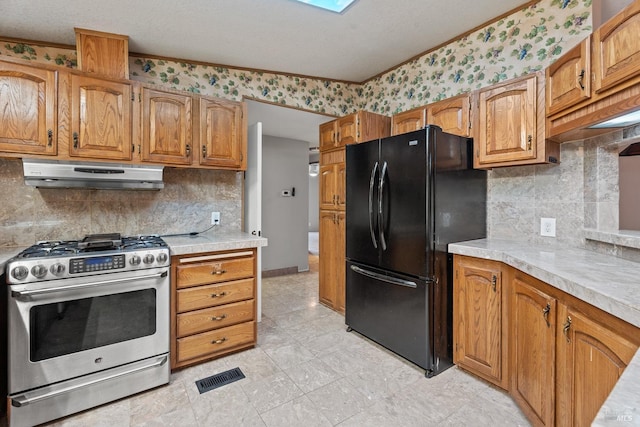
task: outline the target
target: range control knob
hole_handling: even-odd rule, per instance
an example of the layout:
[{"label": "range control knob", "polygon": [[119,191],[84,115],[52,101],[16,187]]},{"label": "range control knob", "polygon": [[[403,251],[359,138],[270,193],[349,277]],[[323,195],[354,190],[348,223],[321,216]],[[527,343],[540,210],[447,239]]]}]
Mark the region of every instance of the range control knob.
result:
[{"label": "range control knob", "polygon": [[149,264],[153,263],[155,258],[154,257],[152,254],[146,254],[143,260],[145,264]]},{"label": "range control knob", "polygon": [[134,266],[138,265],[141,263],[141,259],[140,256],[136,255],[133,255],[130,259],[130,264]]},{"label": "range control knob", "polygon": [[31,272],[35,277],[40,279],[46,276],[47,273],[47,269],[44,265],[38,264],[31,268]]},{"label": "range control knob", "polygon": [[161,264],[165,264],[168,259],[168,257],[166,253],[162,252],[163,253],[158,254],[156,258],[158,263]]},{"label": "range control knob", "polygon": [[60,263],[56,263],[52,265],[51,264],[50,271],[51,273],[57,276],[61,275],[65,270],[65,265],[64,265]]},{"label": "range control knob", "polygon": [[17,280],[24,280],[28,275],[29,271],[27,267],[23,266],[18,266],[14,268],[13,268],[11,272],[12,277],[13,277]]}]

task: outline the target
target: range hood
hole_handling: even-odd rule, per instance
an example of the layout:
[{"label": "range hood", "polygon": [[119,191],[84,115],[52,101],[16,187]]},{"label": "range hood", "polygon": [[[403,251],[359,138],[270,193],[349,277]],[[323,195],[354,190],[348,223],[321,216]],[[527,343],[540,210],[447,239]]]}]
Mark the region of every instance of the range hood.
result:
[{"label": "range hood", "polygon": [[41,188],[77,188],[143,190],[158,190],[164,187],[162,179],[163,175],[163,166],[156,166],[82,162],[70,162],[35,159],[23,159],[23,165],[25,184],[31,186]]}]

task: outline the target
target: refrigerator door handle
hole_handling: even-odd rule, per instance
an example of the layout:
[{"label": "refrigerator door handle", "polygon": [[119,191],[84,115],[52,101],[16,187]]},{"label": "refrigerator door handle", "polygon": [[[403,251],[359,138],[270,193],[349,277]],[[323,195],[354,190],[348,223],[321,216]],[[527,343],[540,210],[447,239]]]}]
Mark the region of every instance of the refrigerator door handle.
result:
[{"label": "refrigerator door handle", "polygon": [[382,170],[380,175],[378,207],[378,224],[380,240],[381,246],[383,251],[386,251],[387,247],[384,232],[384,224],[383,201],[383,193],[385,181],[385,177],[387,170],[387,162],[385,161],[382,167]]},{"label": "refrigerator door handle", "polygon": [[362,275],[378,280],[386,282],[391,284],[413,288],[417,288],[417,284],[414,282],[392,277],[367,270],[359,267],[355,265],[351,265],[350,268],[355,272]]},{"label": "refrigerator door handle", "polygon": [[368,202],[369,216],[369,226],[372,243],[375,249],[379,248],[378,247],[377,242],[374,231],[373,224],[373,216],[374,212],[373,205],[373,194],[375,178],[378,167],[378,162],[376,162],[372,170],[370,179],[369,190]]}]

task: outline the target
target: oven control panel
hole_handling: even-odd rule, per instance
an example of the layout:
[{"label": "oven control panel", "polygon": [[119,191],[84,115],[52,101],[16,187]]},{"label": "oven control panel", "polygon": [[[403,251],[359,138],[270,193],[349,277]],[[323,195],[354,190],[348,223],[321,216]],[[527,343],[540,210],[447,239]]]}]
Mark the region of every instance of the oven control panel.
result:
[{"label": "oven control panel", "polygon": [[72,258],[69,262],[69,273],[72,274],[103,271],[110,270],[121,269],[125,267],[125,254],[115,254],[117,255],[101,256],[82,258]]}]

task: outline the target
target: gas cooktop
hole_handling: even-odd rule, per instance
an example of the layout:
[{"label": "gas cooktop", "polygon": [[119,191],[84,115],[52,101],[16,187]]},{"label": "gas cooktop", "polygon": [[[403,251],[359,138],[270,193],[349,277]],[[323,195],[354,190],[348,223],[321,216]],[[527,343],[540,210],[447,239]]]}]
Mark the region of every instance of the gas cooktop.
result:
[{"label": "gas cooktop", "polygon": [[18,284],[63,279],[72,277],[93,275],[169,266],[169,250],[167,245],[158,235],[122,236],[118,233],[89,235],[80,240],[52,241],[42,241],[26,249],[7,262],[7,283],[12,284]]},{"label": "gas cooktop", "polygon": [[81,240],[53,241],[45,241],[39,242],[26,249],[16,256],[19,258],[29,258],[52,257],[69,256],[86,253],[91,253],[107,251],[129,251],[153,248],[164,248],[168,245],[157,235],[125,236],[115,233],[112,234],[100,234],[88,235]]}]

